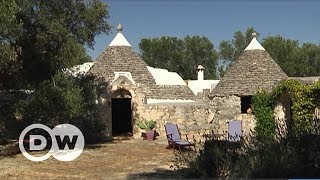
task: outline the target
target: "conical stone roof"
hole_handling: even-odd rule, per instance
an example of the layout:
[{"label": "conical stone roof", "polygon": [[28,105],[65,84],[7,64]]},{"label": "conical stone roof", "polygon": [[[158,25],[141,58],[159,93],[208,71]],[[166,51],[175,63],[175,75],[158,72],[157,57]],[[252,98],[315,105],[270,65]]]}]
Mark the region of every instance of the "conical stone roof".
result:
[{"label": "conical stone roof", "polygon": [[122,33],[122,29],[121,24],[118,28],[118,33],[110,44],[101,55],[97,58],[89,72],[90,73],[96,76],[101,77],[108,81],[112,83],[116,78],[116,73],[130,73],[131,77],[127,79],[132,79],[132,83],[133,83],[137,86],[142,86],[146,89],[145,94],[146,98],[161,99],[193,99],[194,95],[187,85],[183,86],[179,85],[166,86],[157,84],[154,78],[148,69],[146,64],[137,53],[135,53],[129,43],[125,38]]},{"label": "conical stone roof", "polygon": [[111,81],[115,80],[115,72],[130,72],[132,79],[135,83],[155,85],[155,81],[153,77],[147,68],[147,64],[140,58],[138,54],[134,52],[131,46],[122,33],[123,28],[120,23],[117,28],[118,33],[106,49],[96,60],[94,64],[90,70],[91,73],[95,75],[104,77],[106,80]]},{"label": "conical stone roof", "polygon": [[287,79],[288,77],[286,74],[261,45],[254,36],[252,41],[244,51],[234,63],[230,67],[226,73],[221,79],[215,89],[210,93],[210,97],[219,96],[229,96],[227,95],[245,96],[253,95],[259,90],[264,89],[269,90],[276,85],[281,81]]},{"label": "conical stone roof", "polygon": [[130,72],[133,80],[137,83],[155,85],[155,81],[153,77],[147,68],[147,64],[140,58],[138,54],[134,52],[130,46],[109,46],[96,60],[93,66],[90,70],[91,73],[97,75],[101,75],[108,80],[114,80],[115,76],[115,72]]}]

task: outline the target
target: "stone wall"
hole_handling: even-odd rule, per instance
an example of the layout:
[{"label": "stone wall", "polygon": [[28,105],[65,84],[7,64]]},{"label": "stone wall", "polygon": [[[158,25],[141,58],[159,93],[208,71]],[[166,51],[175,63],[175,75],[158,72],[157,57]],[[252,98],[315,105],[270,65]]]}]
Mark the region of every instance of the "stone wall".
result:
[{"label": "stone wall", "polygon": [[157,127],[157,131],[160,132],[160,135],[165,134],[163,125],[168,122],[177,123],[181,131],[189,134],[198,136],[203,134],[205,132],[213,132],[217,134],[221,134],[225,137],[227,136],[228,124],[230,120],[242,120],[242,127],[244,135],[248,134],[254,130],[255,123],[255,119],[253,114],[242,114],[241,112],[240,97],[234,96],[230,96],[228,97],[217,97],[213,98],[210,102],[206,102],[190,104],[175,104],[147,105],[142,105],[136,109],[140,117],[156,120],[158,124]]},{"label": "stone wall", "polygon": [[20,153],[19,144],[18,142],[11,142],[5,145],[0,145],[0,156],[7,156],[14,155]]},{"label": "stone wall", "polygon": [[[156,121],[157,123],[156,129],[160,136],[165,136],[164,124],[169,122],[178,124],[179,128],[182,133],[186,133],[191,135],[200,136],[206,132],[212,132],[226,136],[228,128],[228,122],[234,119],[243,121],[243,130],[244,134],[247,134],[254,129],[255,120],[253,115],[249,114],[241,114],[240,97],[235,96],[221,97],[215,97],[209,101],[204,100],[200,100],[194,103],[174,103],[152,104],[145,104],[143,92],[147,91],[142,87],[138,87],[125,83],[114,83],[111,87],[110,93],[115,92],[117,89],[122,88],[129,90],[132,95],[132,110],[133,132],[134,138],[140,138],[141,134],[141,130],[134,125],[136,119],[151,119]],[[106,119],[108,130],[108,135],[112,138],[111,110],[110,103],[107,99],[104,106],[100,106],[102,113]],[[109,94],[108,98],[111,98]]]},{"label": "stone wall", "polygon": [[[182,133],[187,133],[191,135],[198,135],[207,132],[212,132],[226,136],[227,136],[228,126],[228,122],[231,120],[242,120],[243,135],[247,135],[252,131],[254,131],[255,125],[255,118],[253,114],[241,113],[241,98],[237,96],[215,97],[209,99],[209,100],[203,97],[198,99],[195,103],[173,103],[151,104],[146,104],[145,100],[145,92],[148,92],[147,87],[132,84],[132,83],[121,80],[112,84],[110,91],[111,94],[121,88],[129,90],[132,96],[132,119],[134,124],[136,119],[151,119],[157,121],[156,131],[163,137],[165,134],[164,124],[170,122],[178,124]],[[276,104],[274,111],[275,118],[278,126],[286,128],[285,121],[290,118],[290,99],[287,93],[279,97],[279,99]],[[108,129],[108,135],[112,138],[111,111],[110,103],[107,99],[105,105],[101,106],[102,114],[105,116]],[[134,137],[139,138],[142,132],[134,125],[133,131]],[[106,95],[105,93],[106,98],[111,98],[112,95]]]},{"label": "stone wall", "polygon": [[98,118],[102,121],[101,125],[102,123],[105,127],[104,126],[105,132],[102,133],[105,135],[105,140],[109,141],[110,140],[112,139],[112,126],[111,107],[111,98],[110,87],[108,83],[101,83],[99,87],[98,94],[97,104]]},{"label": "stone wall", "polygon": [[237,120],[241,120],[242,122],[242,126],[243,134],[245,135],[249,135],[251,131],[254,131],[256,121],[255,120],[255,116],[252,114],[238,114],[240,115],[236,115],[235,118]]},{"label": "stone wall", "polygon": [[275,108],[274,111],[275,120],[277,128],[277,136],[278,134],[281,138],[282,137],[286,136],[287,128],[287,123],[286,125],[287,120],[291,119],[291,107],[290,98],[288,93],[284,93],[286,94],[282,94],[276,102]]},{"label": "stone wall", "polygon": [[131,98],[132,114],[133,134],[135,138],[140,138],[141,134],[141,130],[134,124],[137,119],[151,119],[156,121],[157,123],[156,129],[160,136],[165,136],[164,124],[170,122],[178,124],[179,128],[182,133],[187,133],[191,135],[198,134],[203,132],[209,129],[215,129],[214,124],[208,124],[208,120],[209,104],[207,100],[200,100],[196,102],[192,103],[188,102],[184,103],[170,103],[150,104],[146,104],[145,100],[146,96],[146,92],[150,91],[147,87],[140,84],[133,84],[125,78],[121,79],[119,78],[111,84],[113,85],[105,86],[108,90],[100,94],[99,99],[99,110],[101,117],[105,120],[107,129],[107,136],[112,137],[112,119],[111,115],[112,110],[110,104],[111,99],[116,91],[120,89],[124,89],[129,91],[131,95],[132,99]]},{"label": "stone wall", "polygon": [[250,114],[242,114],[241,111],[241,102],[240,97],[234,96],[228,96],[226,97],[215,97],[211,98],[210,103],[210,108],[209,113],[212,118],[212,122],[210,123],[216,124],[217,129],[215,129],[215,133],[222,134],[226,135],[228,130],[228,122],[231,120],[241,120],[242,122],[242,127],[244,135],[247,135],[250,131],[254,129],[255,123],[254,115]]},{"label": "stone wall", "polygon": [[[230,120],[242,120],[242,127],[244,135],[248,135],[250,131],[254,131],[255,123],[255,118],[253,114],[245,114],[241,113],[241,100],[239,96],[214,97],[209,100],[203,99],[199,99],[194,103],[170,103],[146,104],[145,99],[145,94],[148,90],[147,87],[135,85],[125,80],[121,81],[115,82],[110,87],[109,93],[102,94],[100,97],[100,110],[101,114],[105,120],[107,128],[107,135],[112,138],[112,130],[111,109],[110,102],[112,97],[112,93],[121,88],[128,90],[131,94],[132,98],[132,108],[133,134],[135,138],[140,138],[142,132],[135,125],[135,119],[151,119],[156,121],[157,123],[156,129],[160,136],[164,136],[165,134],[164,124],[170,122],[178,124],[179,128],[182,133],[187,133],[191,135],[201,135],[205,132],[212,132],[226,136],[227,136],[228,124]],[[282,95],[280,98],[274,111],[277,122],[283,124],[287,118],[290,118],[290,101],[288,95]]]},{"label": "stone wall", "polygon": [[[247,114],[241,113],[241,102],[240,97],[234,96],[229,96],[225,97],[215,97],[211,99],[210,104],[210,113],[213,118],[213,123],[216,123],[218,128],[216,132],[220,134],[227,132],[228,126],[228,122],[233,119],[242,121],[242,127],[244,135],[249,135],[250,131],[254,131],[256,121],[254,114]],[[286,121],[291,118],[290,98],[287,92],[286,94],[281,95],[277,101],[274,111],[275,121],[279,129],[278,134],[285,137],[286,127]]]},{"label": "stone wall", "polygon": [[182,133],[187,133],[191,135],[196,135],[201,134],[206,131],[212,129],[217,128],[212,124],[208,124],[208,103],[202,103],[201,104],[195,103],[180,103],[172,104],[168,104],[150,105],[144,105],[137,107],[137,112],[140,118],[151,119],[157,122],[156,130],[161,136],[165,136],[165,131],[164,124],[169,122],[178,124],[179,128]]}]

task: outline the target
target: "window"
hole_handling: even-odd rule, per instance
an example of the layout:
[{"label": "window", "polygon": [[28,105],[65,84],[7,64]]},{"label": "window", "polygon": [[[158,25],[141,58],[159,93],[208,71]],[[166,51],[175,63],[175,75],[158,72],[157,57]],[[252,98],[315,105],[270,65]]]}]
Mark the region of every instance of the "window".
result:
[{"label": "window", "polygon": [[245,97],[241,97],[241,113],[249,113],[251,111],[252,113],[252,106],[251,108],[252,100],[252,96],[243,96]]}]

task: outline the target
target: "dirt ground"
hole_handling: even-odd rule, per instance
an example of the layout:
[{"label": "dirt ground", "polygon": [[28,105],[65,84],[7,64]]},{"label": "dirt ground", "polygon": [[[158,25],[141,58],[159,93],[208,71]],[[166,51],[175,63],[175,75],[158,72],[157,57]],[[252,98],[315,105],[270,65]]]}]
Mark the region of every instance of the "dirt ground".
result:
[{"label": "dirt ground", "polygon": [[62,162],[57,160],[52,157],[42,162],[33,162],[27,159],[21,154],[9,157],[0,157],[0,179],[6,179],[10,178],[17,179],[135,179],[164,178],[175,178],[175,172],[170,169],[171,160],[174,155],[172,149],[166,149],[167,143],[165,139],[158,139],[154,141],[138,140],[115,140],[112,142],[103,144],[99,144],[86,148],[76,160],[69,162]]}]

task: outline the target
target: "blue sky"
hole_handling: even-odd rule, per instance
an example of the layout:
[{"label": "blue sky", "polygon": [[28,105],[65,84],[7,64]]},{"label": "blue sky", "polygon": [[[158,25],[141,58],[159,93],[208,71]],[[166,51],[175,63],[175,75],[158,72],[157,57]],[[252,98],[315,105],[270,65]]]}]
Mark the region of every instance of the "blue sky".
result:
[{"label": "blue sky", "polygon": [[142,38],[148,38],[166,36],[174,36],[182,38],[187,35],[198,35],[208,37],[217,50],[217,48],[221,40],[231,40],[234,32],[239,30],[244,31],[249,27],[254,27],[261,35],[259,39],[260,41],[269,35],[280,35],[284,37],[297,40],[301,43],[308,42],[320,44],[320,1],[312,0],[291,1],[287,0],[271,0],[267,1],[263,0],[258,1],[248,0],[218,0],[216,1],[202,0],[105,0],[109,5],[110,17],[109,22],[113,26],[112,33],[107,36],[104,34],[96,37],[94,50],[88,49],[89,55],[94,59],[105,49],[115,36],[117,24],[121,23],[124,28],[123,32],[126,38],[137,52],[139,51],[138,44]]}]

